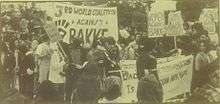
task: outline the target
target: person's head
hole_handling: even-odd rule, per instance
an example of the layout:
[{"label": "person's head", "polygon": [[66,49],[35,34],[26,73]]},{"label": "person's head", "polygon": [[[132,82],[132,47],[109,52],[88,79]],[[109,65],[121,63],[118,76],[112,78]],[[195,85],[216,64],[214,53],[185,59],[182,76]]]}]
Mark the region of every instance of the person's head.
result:
[{"label": "person's head", "polygon": [[124,29],[126,27],[124,25],[120,25],[119,28],[120,29]]},{"label": "person's head", "polygon": [[201,23],[196,23],[194,24],[193,24],[191,28],[192,28],[192,32],[193,34],[200,33],[203,29],[204,31],[204,29]]},{"label": "person's head", "polygon": [[54,19],[50,16],[47,16],[47,21],[52,21]]},{"label": "person's head", "polygon": [[11,4],[8,6],[10,11],[15,11],[15,9],[14,4]]},{"label": "person's head", "polygon": [[137,43],[140,42],[140,41],[142,37],[142,36],[140,33],[136,34],[135,39],[135,40]]},{"label": "person's head", "polygon": [[207,33],[206,32],[205,30],[201,35],[200,35],[198,40],[202,42],[209,42],[210,40],[210,39]]},{"label": "person's head", "polygon": [[19,47],[20,43],[19,40],[15,40],[14,43],[15,47]]},{"label": "person's head", "polygon": [[80,38],[72,38],[70,42],[71,47],[74,48],[79,48],[81,46],[82,40],[81,42]]},{"label": "person's head", "polygon": [[37,47],[39,43],[37,40],[33,40],[31,44],[32,51],[33,49],[34,51]]},{"label": "person's head", "polygon": [[155,48],[156,44],[154,40],[150,38],[146,37],[143,37],[141,43],[140,43],[142,46],[142,51],[145,53],[149,53]]},{"label": "person's head", "polygon": [[120,47],[123,49],[127,48],[125,47],[127,46],[123,43],[119,43]]},{"label": "person's head", "polygon": [[27,33],[23,33],[21,34],[20,35],[20,39],[23,40],[27,40],[28,39],[28,35],[30,34]]},{"label": "person's head", "polygon": [[107,86],[108,84],[106,91],[105,96],[107,100],[113,100],[121,96],[122,84],[121,78],[116,76],[111,76],[107,78],[106,81]]},{"label": "person's head", "polygon": [[187,29],[188,31],[190,27],[188,23],[186,22],[184,22],[183,25],[183,29],[187,31]]},{"label": "person's head", "polygon": [[106,48],[109,48],[107,49],[114,47],[116,44],[116,40],[112,37],[107,37],[106,40],[105,44],[106,42]]},{"label": "person's head", "polygon": [[3,39],[4,42],[6,46],[7,44],[7,46],[11,44],[10,43],[12,39],[12,37],[10,36],[4,36]]},{"label": "person's head", "polygon": [[58,97],[59,99],[58,94],[58,92],[56,90],[54,85],[51,81],[47,80],[46,80],[42,82],[39,87],[39,97],[43,99],[43,100],[50,101],[57,100]]},{"label": "person's head", "polygon": [[135,39],[135,35],[130,35],[131,42],[132,41],[136,40]]},{"label": "person's head", "polygon": [[109,90],[106,94],[106,96],[105,94],[106,99],[111,100],[113,100],[117,98],[121,95],[120,88],[120,86],[116,84],[112,85],[108,90]]},{"label": "person's head", "polygon": [[201,35],[199,38],[200,41],[206,41],[207,39],[206,35]]},{"label": "person's head", "polygon": [[208,50],[207,44],[203,42],[200,42],[198,48],[199,46],[199,51],[202,52],[207,52]]},{"label": "person's head", "polygon": [[24,45],[21,45],[20,47],[19,45],[19,51],[23,54],[25,54],[29,49],[28,50],[28,46]]}]

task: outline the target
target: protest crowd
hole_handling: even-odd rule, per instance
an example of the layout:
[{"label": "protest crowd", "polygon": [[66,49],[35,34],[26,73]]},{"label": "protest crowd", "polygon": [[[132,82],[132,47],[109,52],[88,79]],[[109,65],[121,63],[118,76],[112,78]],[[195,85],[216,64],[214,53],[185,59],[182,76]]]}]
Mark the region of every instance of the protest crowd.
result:
[{"label": "protest crowd", "polygon": [[[36,7],[37,2],[32,2],[30,8],[26,5],[22,4],[17,7],[13,4],[5,5],[6,10],[1,9],[1,14],[0,18],[1,22],[0,51],[1,56],[0,71],[0,104],[89,104],[95,104],[101,101],[112,101],[119,98],[123,95],[122,91],[123,81],[122,69],[119,63],[123,60],[135,60],[136,68],[137,88],[136,92],[137,102],[133,103],[148,104],[162,104],[164,100],[163,95],[164,95],[163,86],[161,82],[159,73],[157,69],[159,62],[159,58],[164,58],[178,55],[187,56],[192,56],[192,79],[190,88],[190,92],[186,94],[187,99],[184,102],[188,104],[207,104],[211,102],[220,102],[220,87],[220,72],[219,68],[220,60],[220,49],[219,44],[213,44],[209,36],[208,31],[204,28],[202,23],[196,21],[192,24],[189,22],[184,22],[183,26],[186,31],[187,36],[177,37],[176,46],[171,46],[173,43],[172,38],[166,37],[165,35],[160,38],[150,38],[145,30],[146,26],[139,23],[144,21],[127,19],[131,17],[129,13],[123,11],[132,11],[138,14],[133,17],[146,12],[146,10],[150,10],[146,3],[138,2],[138,0],[130,1],[129,7],[121,2],[124,0],[110,0],[107,5],[109,7],[118,7],[118,40],[111,36],[96,36],[90,41],[85,41],[80,37],[70,37],[69,43],[59,40],[54,42],[44,26],[55,19],[48,15],[47,12]],[[217,56],[213,56],[212,51],[214,51]],[[216,23],[216,33],[218,34],[217,25]],[[65,32],[59,31],[59,35]],[[130,21],[137,21],[138,23]]]}]

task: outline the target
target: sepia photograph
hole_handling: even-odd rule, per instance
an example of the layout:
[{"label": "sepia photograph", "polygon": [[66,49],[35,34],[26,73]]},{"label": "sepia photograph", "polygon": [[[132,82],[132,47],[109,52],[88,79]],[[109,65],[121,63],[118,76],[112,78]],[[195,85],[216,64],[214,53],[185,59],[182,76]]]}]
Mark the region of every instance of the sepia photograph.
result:
[{"label": "sepia photograph", "polygon": [[220,104],[220,49],[219,18],[220,12],[219,8],[220,0],[62,0],[0,0],[0,104],[116,104],[120,103],[139,104]]}]

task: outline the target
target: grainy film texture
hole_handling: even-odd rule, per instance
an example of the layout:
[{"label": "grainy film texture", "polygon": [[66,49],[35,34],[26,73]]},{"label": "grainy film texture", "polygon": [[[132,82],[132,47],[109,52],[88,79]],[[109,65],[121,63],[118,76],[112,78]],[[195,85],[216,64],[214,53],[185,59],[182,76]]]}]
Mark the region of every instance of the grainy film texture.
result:
[{"label": "grainy film texture", "polygon": [[4,0],[0,2],[0,54],[1,58],[0,63],[0,104],[86,104],[109,103],[126,103],[149,104],[203,104],[220,103],[220,66],[219,13],[219,0],[92,0],[42,1],[22,1]]}]

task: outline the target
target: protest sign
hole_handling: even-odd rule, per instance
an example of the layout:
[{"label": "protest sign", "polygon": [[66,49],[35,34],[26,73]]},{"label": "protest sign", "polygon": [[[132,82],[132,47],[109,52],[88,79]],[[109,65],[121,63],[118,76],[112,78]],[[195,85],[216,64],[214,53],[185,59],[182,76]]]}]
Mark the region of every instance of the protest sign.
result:
[{"label": "protest sign", "polygon": [[125,103],[137,102],[137,96],[136,98],[137,88],[138,82],[136,70],[136,60],[123,60],[120,62],[120,66],[122,70],[121,72],[122,76],[123,84],[122,89],[122,93],[121,100],[124,104]]},{"label": "protest sign", "polygon": [[59,36],[59,32],[57,28],[57,27],[54,22],[47,22],[44,26],[45,32],[46,30],[48,37],[49,35],[50,41],[51,42],[56,42],[62,39],[60,35]]},{"label": "protest sign", "polygon": [[78,6],[66,4],[58,3],[60,4],[55,4],[55,6],[57,13],[55,13],[54,20],[57,26],[59,31],[63,34],[64,40],[67,44],[72,37],[77,37],[82,39],[84,43],[88,43],[92,42],[95,37],[106,36],[111,36],[115,38],[117,41],[118,35],[118,30],[117,13],[117,9],[114,7],[108,8],[98,7]]},{"label": "protest sign", "polygon": [[[188,57],[183,57],[175,58],[178,60],[174,60],[167,62],[158,64],[157,67],[159,78],[163,88],[163,94],[164,92],[163,99],[164,97],[164,102],[169,99],[174,97],[185,93],[190,92],[191,81],[192,77],[192,57],[190,56],[186,56]],[[122,95],[120,98],[120,102],[126,103],[137,102],[137,97],[136,97],[138,81],[137,77],[136,68],[136,61],[134,60],[123,60],[120,62],[120,66],[122,70],[122,72],[121,70],[123,80]]]},{"label": "protest sign", "polygon": [[204,29],[206,29],[209,33],[210,34],[214,34],[216,32],[215,21],[217,24],[218,20],[218,9],[203,9],[202,13],[201,13],[199,21],[202,22]]},{"label": "protest sign", "polygon": [[167,31],[165,27],[167,26],[165,26],[165,22],[164,13],[162,12],[149,12],[148,21],[148,33],[149,37],[161,37],[166,34]]},{"label": "protest sign", "polygon": [[177,12],[170,12],[168,16],[168,24],[166,29],[167,31],[167,35],[170,36],[177,36],[184,35],[183,20],[182,19],[181,12],[179,11]]},{"label": "protest sign", "polygon": [[163,94],[164,101],[165,101],[178,95],[184,94],[185,93],[190,92],[191,83],[192,77],[192,57],[188,56],[189,57],[184,57],[184,58],[172,61],[162,64],[158,64],[158,72],[159,78],[163,87],[163,88],[164,96]]}]

